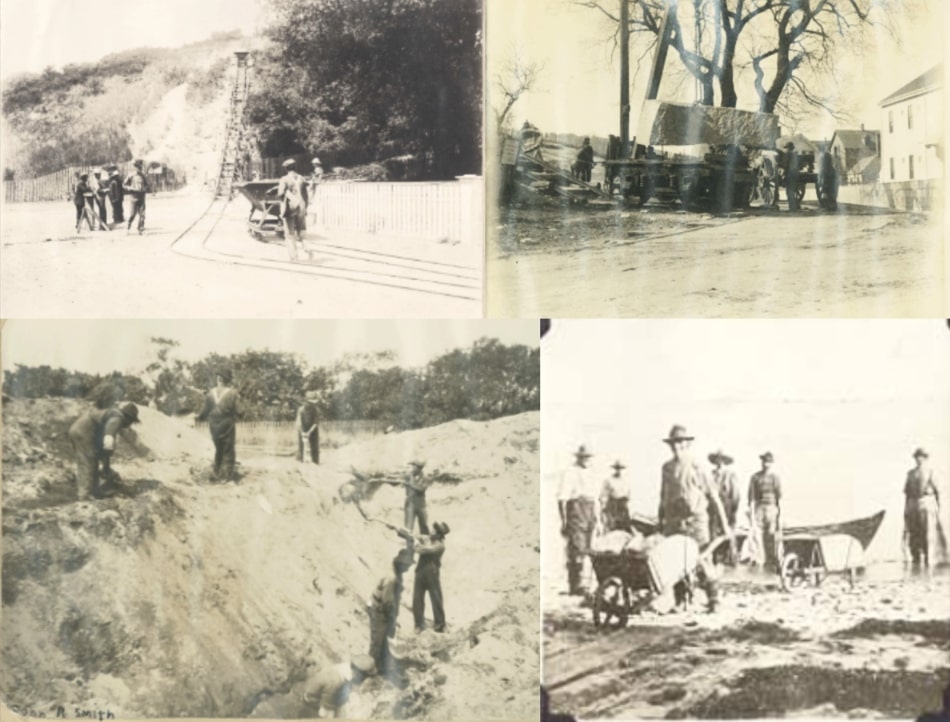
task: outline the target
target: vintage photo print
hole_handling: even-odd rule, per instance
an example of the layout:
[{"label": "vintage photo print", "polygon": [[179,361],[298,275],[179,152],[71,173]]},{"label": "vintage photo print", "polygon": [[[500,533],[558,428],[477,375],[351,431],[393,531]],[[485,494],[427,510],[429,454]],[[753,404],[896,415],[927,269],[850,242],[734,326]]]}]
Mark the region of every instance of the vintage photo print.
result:
[{"label": "vintage photo print", "polygon": [[368,318],[483,317],[484,195],[482,175],[482,0],[139,0],[96,12],[68,0],[4,3],[0,15],[3,192],[0,242],[3,317]]},{"label": "vintage photo print", "polygon": [[540,349],[537,321],[15,321],[2,328],[2,618],[0,622],[0,701],[8,711],[30,718],[192,718],[525,720],[538,718]]},{"label": "vintage photo print", "polygon": [[486,85],[488,202],[488,314],[494,316],[612,317],[944,317],[947,299],[943,176],[947,125],[944,71],[947,3],[937,0],[488,0]]},{"label": "vintage photo print", "polygon": [[583,719],[732,719],[811,718],[910,719],[940,711],[950,692],[950,577],[948,573],[950,446],[950,329],[944,321],[762,321],[554,320],[542,343],[542,683],[548,712]]}]

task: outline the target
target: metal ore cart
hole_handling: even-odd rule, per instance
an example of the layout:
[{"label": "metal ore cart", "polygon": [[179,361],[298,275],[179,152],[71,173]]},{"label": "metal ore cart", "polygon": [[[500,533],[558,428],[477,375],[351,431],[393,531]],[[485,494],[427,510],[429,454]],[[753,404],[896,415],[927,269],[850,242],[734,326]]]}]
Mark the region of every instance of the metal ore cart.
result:
[{"label": "metal ore cart", "polygon": [[236,186],[237,190],[251,203],[251,210],[246,223],[248,234],[256,240],[266,242],[284,238],[284,231],[281,216],[281,201],[277,196],[279,180],[257,180],[243,183]]}]

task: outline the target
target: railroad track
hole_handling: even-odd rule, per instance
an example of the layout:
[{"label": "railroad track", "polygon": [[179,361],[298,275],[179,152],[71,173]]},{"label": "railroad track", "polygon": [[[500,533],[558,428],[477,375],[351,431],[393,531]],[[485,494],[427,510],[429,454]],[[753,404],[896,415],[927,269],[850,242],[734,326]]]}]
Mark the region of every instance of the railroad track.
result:
[{"label": "railroad track", "polygon": [[171,249],[181,255],[210,262],[249,266],[310,276],[316,278],[328,278],[399,289],[411,292],[476,301],[480,301],[482,296],[481,275],[477,267],[429,260],[411,255],[354,248],[329,242],[309,242],[305,245],[309,251],[308,258],[294,262],[235,251],[224,251],[213,249],[210,243],[230,203],[227,199],[215,199],[171,244]]}]

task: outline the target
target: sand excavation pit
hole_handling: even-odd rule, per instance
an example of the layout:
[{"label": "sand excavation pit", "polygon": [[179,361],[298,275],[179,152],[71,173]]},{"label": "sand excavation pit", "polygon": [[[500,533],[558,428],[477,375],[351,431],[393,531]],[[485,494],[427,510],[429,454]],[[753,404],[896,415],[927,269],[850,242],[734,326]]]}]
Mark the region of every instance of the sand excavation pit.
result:
[{"label": "sand excavation pit", "polygon": [[[374,677],[353,692],[346,712],[349,717],[442,719],[529,718],[537,714],[538,644],[537,451],[539,416],[531,413],[484,423],[457,422],[326,450],[318,466],[259,451],[238,451],[243,476],[238,484],[196,484],[191,471],[208,467],[214,449],[207,435],[143,407],[136,430],[120,439],[113,463],[122,478],[123,493],[96,502],[75,502],[74,462],[65,430],[87,403],[61,399],[11,400],[3,406],[3,614],[0,628],[2,695],[8,706],[54,716],[57,708],[107,711],[119,717],[308,716],[298,692],[317,670],[368,650],[369,630],[366,605],[402,542],[385,525],[368,522],[338,495],[352,465],[373,470],[399,470],[409,455],[428,454],[428,470],[442,469],[457,481],[432,485],[428,493],[430,518],[450,524],[442,570],[448,630],[414,634],[411,611],[413,571],[408,572],[394,647],[406,661],[402,687]],[[403,491],[386,486],[362,503],[367,515],[401,526]]]}]

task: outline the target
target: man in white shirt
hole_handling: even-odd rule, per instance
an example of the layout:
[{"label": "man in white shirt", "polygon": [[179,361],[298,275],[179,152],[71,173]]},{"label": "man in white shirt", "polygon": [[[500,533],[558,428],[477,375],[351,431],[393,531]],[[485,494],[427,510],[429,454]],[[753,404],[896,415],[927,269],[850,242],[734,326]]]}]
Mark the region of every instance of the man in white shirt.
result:
[{"label": "man in white shirt", "polygon": [[563,474],[557,497],[561,524],[561,533],[566,542],[566,562],[568,577],[569,594],[583,596],[585,591],[581,583],[581,575],[586,555],[590,548],[591,539],[597,526],[600,515],[599,484],[587,464],[592,455],[581,445],[575,453],[575,464]]}]

